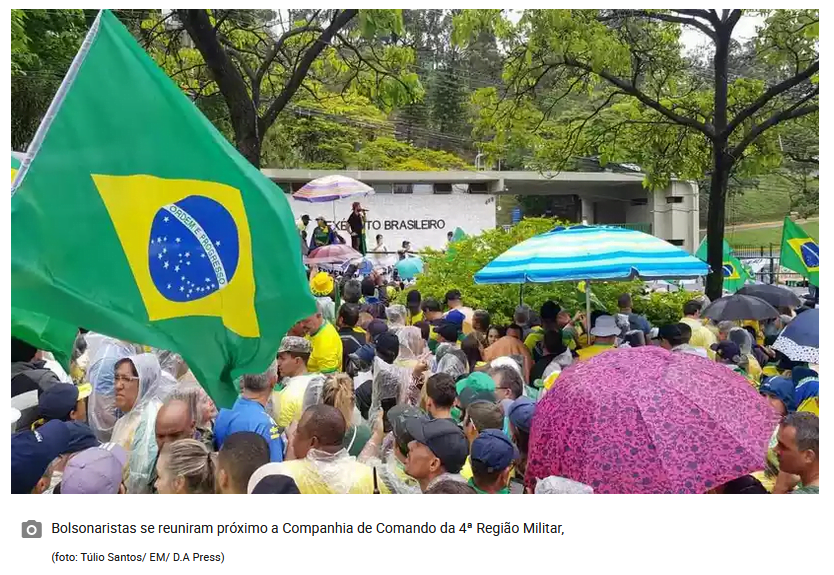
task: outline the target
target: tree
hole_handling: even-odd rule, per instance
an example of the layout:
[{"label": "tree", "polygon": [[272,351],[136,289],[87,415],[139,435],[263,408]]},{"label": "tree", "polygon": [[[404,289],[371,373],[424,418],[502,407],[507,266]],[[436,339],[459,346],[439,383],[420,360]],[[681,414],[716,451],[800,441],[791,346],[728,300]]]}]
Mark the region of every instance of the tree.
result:
[{"label": "tree", "polygon": [[[411,51],[390,40],[403,30],[401,14],[396,10],[348,10],[294,10],[277,13],[263,10],[178,10],[150,21],[144,26],[146,44],[170,75],[197,99],[219,93],[228,110],[228,121],[236,148],[254,165],[261,166],[263,139],[282,111],[290,107],[297,93],[302,89],[314,98],[319,84],[336,91],[354,89],[385,109],[422,98],[422,88],[415,73],[409,69],[414,59]],[[187,33],[191,46],[183,38],[182,31]]]},{"label": "tree", "polygon": [[[498,153],[512,143],[533,149],[539,169],[559,170],[576,155],[599,155],[602,165],[610,161],[635,162],[646,171],[646,185],[655,188],[665,185],[672,177],[696,179],[708,173],[710,182],[707,232],[711,273],[707,279],[707,294],[712,298],[722,295],[722,248],[728,184],[732,175],[743,177],[778,169],[784,157],[778,143],[779,134],[797,119],[819,114],[818,10],[759,11],[766,18],[752,44],[754,59],[746,63],[740,74],[730,68],[732,35],[743,10],[526,10],[516,24],[496,10],[463,11],[456,19],[455,39],[465,43],[482,29],[492,29],[507,48],[504,66],[505,89],[484,88],[475,98],[481,110],[475,133],[492,140],[488,153]],[[712,45],[708,74],[684,58],[680,38],[682,26],[702,32]],[[767,80],[745,75],[749,69],[767,68]]]}]

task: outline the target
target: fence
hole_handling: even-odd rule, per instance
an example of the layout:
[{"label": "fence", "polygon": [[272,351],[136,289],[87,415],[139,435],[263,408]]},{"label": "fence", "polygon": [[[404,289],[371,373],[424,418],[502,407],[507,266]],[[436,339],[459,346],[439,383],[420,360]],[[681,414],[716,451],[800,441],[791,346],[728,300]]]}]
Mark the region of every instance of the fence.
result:
[{"label": "fence", "polygon": [[807,280],[799,274],[780,266],[780,251],[781,245],[771,243],[767,245],[733,245],[733,255],[746,265],[753,273],[757,281],[770,284],[779,283],[794,287],[807,286]]}]

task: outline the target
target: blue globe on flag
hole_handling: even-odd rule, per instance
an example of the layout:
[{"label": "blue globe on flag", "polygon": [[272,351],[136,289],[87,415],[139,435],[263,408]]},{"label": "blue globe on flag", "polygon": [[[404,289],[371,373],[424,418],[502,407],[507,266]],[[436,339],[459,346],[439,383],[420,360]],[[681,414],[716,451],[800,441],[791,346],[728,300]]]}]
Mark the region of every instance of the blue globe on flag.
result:
[{"label": "blue globe on flag", "polygon": [[801,245],[801,255],[803,262],[807,268],[819,268],[819,248],[815,241],[809,240]]},{"label": "blue globe on flag", "polygon": [[239,260],[239,245],[237,225],[229,212],[219,203],[207,197],[191,195],[178,202],[164,206],[157,211],[152,222],[149,241],[149,271],[156,288],[166,299],[176,302],[183,302],[199,300],[225,287],[234,276]]}]

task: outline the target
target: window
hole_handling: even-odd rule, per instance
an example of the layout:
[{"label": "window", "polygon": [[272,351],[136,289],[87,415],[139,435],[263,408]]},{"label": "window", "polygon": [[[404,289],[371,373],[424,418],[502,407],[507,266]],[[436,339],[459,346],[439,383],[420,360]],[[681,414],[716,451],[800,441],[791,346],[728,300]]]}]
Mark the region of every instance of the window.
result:
[{"label": "window", "polygon": [[373,187],[375,193],[380,194],[391,194],[393,191],[392,184],[388,183],[383,183],[381,184],[374,184]]},{"label": "window", "polygon": [[439,195],[448,195],[452,193],[452,184],[448,183],[435,183],[433,186],[433,193]]},{"label": "window", "polygon": [[666,198],[667,204],[682,203],[683,203],[684,197],[682,196],[667,196]]},{"label": "window", "polygon": [[469,184],[468,189],[469,194],[486,194],[489,192],[488,187],[488,182],[474,182]]},{"label": "window", "polygon": [[393,185],[393,194],[413,194],[413,188],[411,183],[402,184],[398,183]]},{"label": "window", "polygon": [[631,206],[644,206],[648,204],[648,199],[646,198],[632,198],[630,202]]},{"label": "window", "polygon": [[684,244],[684,240],[680,239],[669,239],[671,240],[666,240],[671,244],[677,246],[681,246],[681,248]]}]

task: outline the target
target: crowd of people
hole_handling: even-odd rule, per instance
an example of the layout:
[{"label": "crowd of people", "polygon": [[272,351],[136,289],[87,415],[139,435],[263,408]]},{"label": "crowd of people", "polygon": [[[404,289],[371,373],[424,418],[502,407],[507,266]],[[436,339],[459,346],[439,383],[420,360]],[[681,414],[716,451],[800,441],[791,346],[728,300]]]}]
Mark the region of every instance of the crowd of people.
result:
[{"label": "crowd of people", "polygon": [[679,322],[655,327],[633,309],[632,295],[621,295],[616,313],[595,310],[589,317],[547,300],[537,311],[520,304],[509,325],[493,325],[489,311],[469,308],[459,290],[450,290],[441,301],[411,288],[404,297],[405,305],[393,303],[397,291],[378,274],[346,281],[337,289],[333,278],[321,271],[310,278],[318,312],[296,323],[281,342],[272,365],[263,373],[241,376],[239,397],[232,407],[217,410],[179,355],[91,333],[79,333],[69,375],[45,353],[12,337],[12,399],[20,414],[12,438],[12,489],[14,493],[239,493],[335,493],[424,494],[594,493],[593,488],[566,477],[525,478],[537,403],[556,385],[564,369],[622,347],[660,346],[674,353],[691,354],[726,365],[758,389],[781,419],[758,473],[744,475],[710,491],[718,493],[819,493],[819,389],[817,367],[793,361],[769,347],[781,329],[807,308],[783,309],[781,318],[766,322],[710,322],[699,317],[707,301],[702,297],[684,304]]}]

